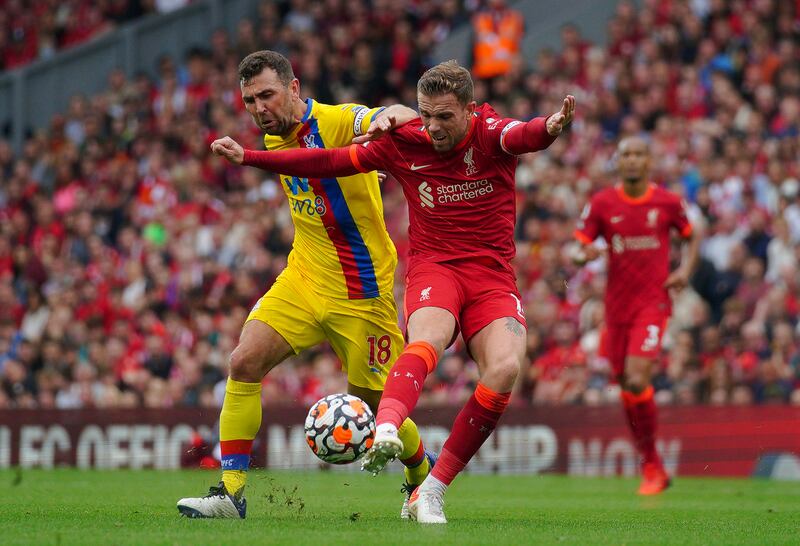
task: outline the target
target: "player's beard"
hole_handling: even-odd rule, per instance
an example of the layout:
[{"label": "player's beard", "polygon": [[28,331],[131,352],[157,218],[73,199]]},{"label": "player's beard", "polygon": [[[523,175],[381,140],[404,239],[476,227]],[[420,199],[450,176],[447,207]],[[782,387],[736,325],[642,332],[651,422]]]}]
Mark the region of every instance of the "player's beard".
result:
[{"label": "player's beard", "polygon": [[269,119],[265,121],[259,116],[257,123],[262,130],[269,135],[285,137],[291,132],[294,127],[295,123],[292,113],[292,105],[291,96],[288,96],[282,109],[286,114]]},{"label": "player's beard", "polygon": [[275,118],[268,120],[259,120],[258,126],[267,134],[275,136],[285,136],[291,131],[293,124],[291,118]]},{"label": "player's beard", "polygon": [[432,143],[435,151],[439,153],[443,153],[449,151],[454,147],[453,143],[453,139],[448,134],[448,138],[438,142],[432,139]]},{"label": "player's beard", "polygon": [[628,177],[623,177],[623,182],[628,185],[635,185],[642,181],[643,179],[642,177],[638,176],[626,176]]}]

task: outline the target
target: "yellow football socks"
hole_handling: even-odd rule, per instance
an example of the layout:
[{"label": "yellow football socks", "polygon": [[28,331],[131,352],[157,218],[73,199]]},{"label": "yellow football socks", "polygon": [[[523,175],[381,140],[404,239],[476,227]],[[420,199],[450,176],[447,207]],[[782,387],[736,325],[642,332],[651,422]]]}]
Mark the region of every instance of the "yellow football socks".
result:
[{"label": "yellow football socks", "polygon": [[229,377],[227,381],[226,392],[220,417],[220,436],[222,480],[228,492],[232,494],[238,494],[246,482],[246,472],[249,466],[252,443],[257,434],[261,424],[262,417],[261,394],[261,383],[249,383],[236,381]]},{"label": "yellow football socks", "polygon": [[414,485],[418,485],[422,483],[430,471],[430,465],[425,453],[424,447],[417,426],[410,418],[406,418],[398,430],[398,437],[403,443],[403,450],[399,457],[401,461],[405,466],[404,470],[407,483]]}]

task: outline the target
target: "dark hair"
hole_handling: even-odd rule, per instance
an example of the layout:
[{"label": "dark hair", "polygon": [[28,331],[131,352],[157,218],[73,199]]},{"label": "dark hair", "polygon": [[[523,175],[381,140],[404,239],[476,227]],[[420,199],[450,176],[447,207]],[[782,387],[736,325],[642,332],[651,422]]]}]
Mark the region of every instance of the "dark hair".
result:
[{"label": "dark hair", "polygon": [[289,60],[284,56],[279,53],[269,50],[262,50],[247,55],[240,63],[238,67],[238,71],[240,82],[245,83],[261,73],[266,68],[272,69],[276,73],[278,78],[284,85],[288,85],[295,77]]},{"label": "dark hair", "polygon": [[470,73],[467,69],[461,66],[454,59],[439,64],[427,70],[420,79],[417,86],[418,93],[427,96],[438,96],[453,93],[461,105],[465,105],[472,101],[474,92],[473,83]]}]

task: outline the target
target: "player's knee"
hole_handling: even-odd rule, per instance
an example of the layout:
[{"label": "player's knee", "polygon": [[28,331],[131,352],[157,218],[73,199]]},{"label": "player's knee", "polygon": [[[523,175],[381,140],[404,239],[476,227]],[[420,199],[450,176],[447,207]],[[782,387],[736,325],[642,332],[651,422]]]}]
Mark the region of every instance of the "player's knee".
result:
[{"label": "player's knee", "polygon": [[625,372],[624,389],[636,394],[642,393],[650,384],[651,380],[651,361],[641,358],[627,358],[625,366]]},{"label": "player's knee", "polygon": [[450,341],[450,334],[448,334],[437,332],[419,332],[412,334],[410,331],[408,338],[408,343],[417,342],[423,342],[431,345],[439,356],[443,355],[444,352]]},{"label": "player's knee", "polygon": [[229,362],[229,373],[231,378],[237,381],[248,382],[260,382],[266,372],[263,359],[256,352],[241,344],[239,344],[230,355]]},{"label": "player's knee", "polygon": [[520,372],[521,367],[519,359],[511,355],[499,358],[490,363],[488,371],[498,384],[505,385],[509,388],[513,385]]},{"label": "player's knee", "polygon": [[644,373],[628,372],[625,376],[624,389],[638,395],[645,390],[649,385],[649,377],[648,379]]}]

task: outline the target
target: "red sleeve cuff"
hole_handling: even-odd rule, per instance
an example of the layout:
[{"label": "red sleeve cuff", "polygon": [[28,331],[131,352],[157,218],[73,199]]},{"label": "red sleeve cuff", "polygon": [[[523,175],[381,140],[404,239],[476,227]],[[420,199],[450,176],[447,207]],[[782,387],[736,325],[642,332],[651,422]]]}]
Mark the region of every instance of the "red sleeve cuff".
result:
[{"label": "red sleeve cuff", "polygon": [[689,238],[692,234],[693,232],[693,228],[692,224],[688,224],[680,231],[680,235],[684,238]]},{"label": "red sleeve cuff", "polygon": [[364,168],[360,161],[358,157],[358,149],[361,145],[354,145],[349,146],[349,156],[354,166],[359,172],[364,173],[369,172],[369,170]]},{"label": "red sleeve cuff", "polygon": [[546,128],[547,117],[537,117],[526,123],[514,122],[511,123],[502,131],[500,139],[501,148],[508,153],[514,155],[520,155],[525,153],[538,151],[546,148],[555,141],[557,137],[549,134]]},{"label": "red sleeve cuff", "polygon": [[586,245],[592,244],[593,240],[588,236],[579,230],[575,230],[573,234],[574,238],[580,242]]}]

